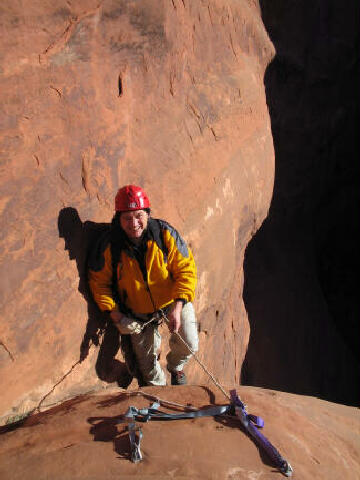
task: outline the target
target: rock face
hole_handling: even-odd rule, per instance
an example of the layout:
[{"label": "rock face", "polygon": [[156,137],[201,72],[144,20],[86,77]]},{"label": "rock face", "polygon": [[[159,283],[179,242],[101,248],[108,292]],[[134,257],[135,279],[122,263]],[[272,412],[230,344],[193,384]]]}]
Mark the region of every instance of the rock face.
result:
[{"label": "rock face", "polygon": [[[68,401],[46,412],[35,415],[16,425],[0,427],[0,446],[2,454],[0,473],[2,480],[83,479],[146,479],[150,478],[192,480],[238,480],[256,478],[277,480],[282,477],[266,456],[239,427],[238,421],[231,417],[212,417],[178,421],[152,421],[140,424],[143,434],[141,445],[143,462],[135,464],[130,461],[130,447],[125,423],[120,423],[129,405],[147,409],[153,401],[147,395],[154,395],[168,401],[205,408],[214,404],[226,404],[222,395],[210,388],[189,386],[185,387],[144,387],[145,395],[114,392],[98,395],[83,395]],[[240,387],[239,394],[248,406],[248,411],[261,416],[265,422],[263,433],[291,465],[294,471],[293,478],[326,480],[353,479],[360,467],[359,409],[330,403],[314,398],[250,387]],[[184,409],[164,406],[161,411],[179,412]]]},{"label": "rock face", "polygon": [[318,0],[306,6],[298,2],[264,0],[260,2],[264,22],[277,53],[265,73],[266,94],[271,118],[276,160],[274,192],[268,217],[250,243],[246,252],[244,268],[245,276],[244,298],[251,328],[249,346],[242,372],[242,381],[247,384],[318,396],[335,401],[359,404],[359,328],[358,261],[359,230],[358,225],[360,200],[359,195],[359,59],[358,28],[359,2],[349,2],[345,10],[339,0]]},{"label": "rock face", "polygon": [[[64,377],[46,402],[51,402],[103,385],[103,380],[116,381],[116,372],[95,375],[99,349],[89,346],[98,340],[97,327],[102,324],[84,290],[85,250],[91,236],[91,224],[84,221],[110,222],[113,212],[113,196],[120,185],[131,183],[143,185],[150,196],[155,217],[164,218],[180,230],[193,249],[198,264],[199,282],[196,307],[200,324],[201,356],[221,381],[237,383],[248,340],[249,330],[242,298],[244,248],[266,216],[271,201],[274,173],[274,152],[263,83],[265,69],[274,53],[262,22],[259,6],[253,1],[112,1],[84,0],[69,2],[35,0],[31,6],[9,1],[2,2],[2,102],[5,107],[2,117],[4,162],[2,167],[1,196],[0,285],[3,323],[0,341],[2,392],[0,403],[0,416],[4,417],[33,408]],[[193,363],[188,372],[190,380],[203,381],[202,371]],[[85,362],[78,363],[80,344]],[[110,345],[111,355],[116,355],[116,345]],[[115,370],[122,366],[113,360]]]}]

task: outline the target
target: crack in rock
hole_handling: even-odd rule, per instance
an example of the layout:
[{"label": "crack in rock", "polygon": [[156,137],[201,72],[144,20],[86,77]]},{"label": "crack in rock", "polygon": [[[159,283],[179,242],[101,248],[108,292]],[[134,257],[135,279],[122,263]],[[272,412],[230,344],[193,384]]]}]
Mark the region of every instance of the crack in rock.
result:
[{"label": "crack in rock", "polygon": [[0,340],[0,344],[5,350],[8,354],[10,358],[13,362],[15,361],[14,357],[10,351],[4,343],[4,342]]},{"label": "crack in rock", "polygon": [[58,51],[65,47],[71,37],[76,26],[85,18],[89,16],[95,15],[102,6],[103,0],[94,9],[84,13],[80,15],[71,16],[68,24],[64,30],[57,39],[54,39],[48,46],[39,56],[39,64],[41,62],[42,57],[46,57],[50,52],[54,51]]}]

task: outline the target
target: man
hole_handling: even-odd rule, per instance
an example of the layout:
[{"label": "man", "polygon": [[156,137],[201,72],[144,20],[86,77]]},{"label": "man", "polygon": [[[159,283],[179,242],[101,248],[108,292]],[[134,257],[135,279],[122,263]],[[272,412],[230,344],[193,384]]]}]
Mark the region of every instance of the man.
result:
[{"label": "man", "polygon": [[166,377],[159,363],[157,354],[161,341],[156,322],[145,325],[160,309],[165,312],[170,332],[170,350],[167,356],[167,368],[171,374],[171,385],[186,385],[186,377],[182,369],[191,356],[190,351],[177,335],[178,332],[194,353],[198,348],[197,324],[192,302],[194,298],[196,282],[196,268],[192,253],[176,230],[165,221],[150,218],[150,201],[143,189],[134,185],[127,185],[118,190],[115,200],[115,215],[112,221],[110,240],[103,253],[104,259],[99,269],[89,271],[89,285],[94,299],[102,311],[108,311],[112,321],[122,335],[126,335],[129,340],[143,383],[147,385],[166,385]]}]

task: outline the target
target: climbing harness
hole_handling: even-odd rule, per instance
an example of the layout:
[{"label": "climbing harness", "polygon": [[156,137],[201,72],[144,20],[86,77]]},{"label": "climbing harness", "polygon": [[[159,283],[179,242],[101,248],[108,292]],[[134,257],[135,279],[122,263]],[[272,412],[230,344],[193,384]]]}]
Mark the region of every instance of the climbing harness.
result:
[{"label": "climbing harness", "polygon": [[124,418],[118,421],[118,423],[128,422],[128,427],[132,463],[139,463],[142,459],[140,445],[143,435],[141,427],[136,425],[136,422],[147,422],[151,420],[160,420],[165,421],[195,418],[209,416],[227,416],[238,418],[245,430],[261,448],[263,448],[275,465],[285,476],[290,477],[293,472],[291,465],[284,459],[278,451],[271,443],[258,429],[264,427],[264,422],[261,417],[246,413],[246,405],[240,400],[235,390],[230,391],[231,403],[227,405],[217,406],[211,407],[204,409],[173,414],[159,411],[160,404],[157,400],[148,408],[139,409],[133,406],[129,406]]},{"label": "climbing harness", "polygon": [[133,463],[137,463],[142,460],[142,456],[140,448],[140,443],[143,435],[141,427],[137,426],[136,425],[135,421],[143,422],[147,422],[152,419],[159,420],[173,420],[194,418],[199,417],[220,415],[228,412],[230,408],[229,406],[220,406],[212,407],[207,409],[185,412],[178,414],[174,414],[158,411],[160,403],[156,401],[148,409],[139,409],[133,406],[129,407],[123,419],[117,422],[122,424],[125,420],[129,422],[128,426],[129,438],[131,450],[131,460]]},{"label": "climbing harness", "polygon": [[[130,405],[122,421],[120,419],[118,423],[128,422],[128,428],[131,451],[131,461],[138,464],[142,459],[140,445],[143,434],[141,427],[136,425],[136,422],[147,422],[151,420],[162,420],[164,421],[194,418],[208,416],[228,416],[239,419],[243,427],[248,434],[255,442],[260,447],[265,451],[274,464],[285,476],[290,477],[293,472],[291,465],[283,458],[279,452],[263,434],[258,430],[264,426],[264,421],[261,417],[246,413],[246,406],[241,400],[235,390],[231,390],[229,395],[216,379],[200,360],[187,343],[178,332],[174,332],[178,337],[186,346],[195,359],[216,385],[230,402],[228,405],[210,407],[205,409],[195,410],[174,414],[159,411],[160,403],[159,398],[148,408],[139,409]],[[169,325],[169,320],[164,311],[160,309],[154,315],[143,327],[155,321],[159,322],[163,320]],[[172,404],[170,402],[162,401],[162,403]]]}]

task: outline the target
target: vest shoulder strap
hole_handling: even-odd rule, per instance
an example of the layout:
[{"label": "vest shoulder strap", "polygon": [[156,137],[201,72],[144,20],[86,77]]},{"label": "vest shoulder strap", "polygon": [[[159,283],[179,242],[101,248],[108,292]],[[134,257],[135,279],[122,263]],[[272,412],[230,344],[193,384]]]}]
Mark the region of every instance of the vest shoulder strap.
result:
[{"label": "vest shoulder strap", "polygon": [[162,220],[150,218],[148,227],[149,235],[156,243],[163,253],[164,257],[164,260],[167,264],[168,254],[168,250],[165,244],[163,236]]}]

